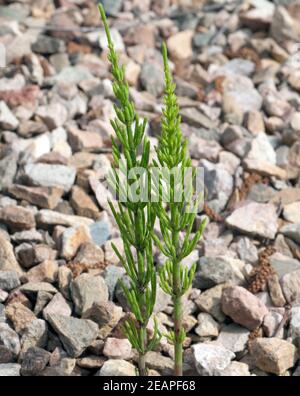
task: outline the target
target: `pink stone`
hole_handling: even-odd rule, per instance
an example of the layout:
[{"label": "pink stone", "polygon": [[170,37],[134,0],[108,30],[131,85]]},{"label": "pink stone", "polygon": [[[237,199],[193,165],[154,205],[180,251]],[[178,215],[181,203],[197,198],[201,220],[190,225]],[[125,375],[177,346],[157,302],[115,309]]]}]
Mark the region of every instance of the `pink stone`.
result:
[{"label": "pink stone", "polygon": [[103,352],[104,355],[110,358],[116,358],[116,359],[120,358],[125,359],[125,360],[130,358],[131,354],[131,346],[130,342],[126,339],[121,339],[109,337],[106,340],[104,347]]},{"label": "pink stone", "polygon": [[245,327],[250,330],[253,330],[260,326],[265,316],[268,312],[268,310],[264,304],[254,295],[248,291],[244,288],[239,286],[232,286],[223,290],[221,302],[223,312],[230,317],[234,322],[239,324]]}]

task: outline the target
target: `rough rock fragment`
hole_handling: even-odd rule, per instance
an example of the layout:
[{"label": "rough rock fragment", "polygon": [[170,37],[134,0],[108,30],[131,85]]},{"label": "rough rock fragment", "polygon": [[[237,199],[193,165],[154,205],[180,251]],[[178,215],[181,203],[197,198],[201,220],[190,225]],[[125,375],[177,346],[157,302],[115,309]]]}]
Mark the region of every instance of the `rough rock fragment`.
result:
[{"label": "rough rock fragment", "polygon": [[277,221],[277,215],[275,206],[268,204],[262,204],[254,202],[249,202],[234,211],[230,216],[226,218],[226,224],[231,227],[245,233],[265,238],[274,239],[278,228]]},{"label": "rough rock fragment", "polygon": [[70,357],[76,357],[80,356],[83,351],[96,339],[98,332],[98,328],[97,324],[89,320],[81,319],[54,314],[48,314],[48,320],[50,324],[58,335]]},{"label": "rough rock fragment", "polygon": [[253,330],[259,327],[268,311],[265,305],[255,296],[251,293],[245,289],[239,286],[231,286],[223,290],[222,297],[222,309],[224,313],[232,318],[234,322],[239,324],[245,327],[250,330]]},{"label": "rough rock fragment", "polygon": [[192,348],[194,356],[195,363],[198,373],[203,376],[213,376],[220,370],[226,369],[234,358],[235,354],[222,346],[218,345],[214,343],[200,343],[192,345]]},{"label": "rough rock fragment", "polygon": [[297,350],[295,346],[289,342],[278,338],[256,338],[251,345],[250,352],[256,366],[257,367],[264,371],[278,375],[282,374],[294,365],[297,358]]}]

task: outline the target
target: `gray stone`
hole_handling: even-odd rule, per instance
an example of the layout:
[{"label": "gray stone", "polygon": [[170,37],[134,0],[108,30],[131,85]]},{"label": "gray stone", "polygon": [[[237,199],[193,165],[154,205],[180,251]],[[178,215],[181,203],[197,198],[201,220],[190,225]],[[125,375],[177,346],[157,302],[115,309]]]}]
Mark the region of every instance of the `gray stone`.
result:
[{"label": "gray stone", "polygon": [[21,367],[21,375],[24,376],[35,376],[37,375],[44,370],[50,359],[51,353],[43,349],[36,347],[30,347],[26,352],[23,359]]},{"label": "gray stone", "polygon": [[196,367],[198,372],[200,376],[214,376],[217,371],[226,369],[234,358],[235,354],[229,350],[215,343],[199,343],[192,346],[193,353]]},{"label": "gray stone", "polygon": [[216,123],[209,118],[194,107],[186,107],[188,108],[183,108],[180,113],[182,118],[182,121],[190,125],[197,127],[203,127],[209,129],[213,129],[216,125]]},{"label": "gray stone", "polygon": [[[283,317],[280,313],[272,311],[271,311],[264,317],[263,326],[263,330],[267,337],[275,337],[279,326],[283,318]],[[279,338],[283,338],[284,332],[283,328],[280,333],[276,336]]]},{"label": "gray stone", "polygon": [[[192,99],[196,99],[197,97],[198,92],[196,87],[192,84],[187,82],[184,80],[180,78],[175,78],[176,88],[176,94],[180,97],[187,97]],[[198,65],[199,67],[201,66],[199,65]]]},{"label": "gray stone", "polygon": [[20,372],[21,366],[20,364],[12,363],[8,363],[6,364],[0,364],[0,377],[2,376],[6,377],[15,376],[20,376]]},{"label": "gray stone", "polygon": [[72,67],[73,66],[67,67],[65,67],[60,73],[56,74],[52,77],[48,77],[48,78],[44,80],[50,84],[57,84],[62,83],[75,85],[80,83],[83,80],[92,78],[93,76],[89,70],[85,67],[80,65]]},{"label": "gray stone", "polygon": [[44,76],[44,71],[41,64],[39,59],[38,56],[32,53],[25,56],[24,61],[30,72],[30,79],[33,83],[37,83],[40,87],[42,85]]},{"label": "gray stone", "polygon": [[260,236],[264,238],[274,239],[277,231],[278,226],[277,221],[277,215],[275,206],[270,204],[263,204],[252,202],[248,202],[241,207],[235,210],[230,216],[226,218],[226,222],[227,226],[231,227],[245,233],[256,236]]},{"label": "gray stone", "polygon": [[224,147],[228,146],[235,141],[242,139],[247,136],[244,128],[238,125],[229,125],[224,131],[221,136],[221,142]]},{"label": "gray stone", "polygon": [[32,44],[32,51],[36,53],[47,55],[53,54],[58,52],[62,52],[65,50],[65,46],[63,41],[54,37],[47,36],[43,34],[39,35],[37,41]]},{"label": "gray stone", "polygon": [[274,253],[270,258],[270,263],[275,270],[278,275],[279,278],[282,278],[284,275],[300,269],[300,261],[284,255],[279,253]]},{"label": "gray stone", "polygon": [[224,91],[222,100],[222,104],[223,110],[227,116],[231,118],[234,123],[241,124],[243,120],[245,112],[255,111],[260,109],[262,105],[262,98],[261,96],[254,87],[253,82],[247,77],[239,75],[235,76],[227,76],[224,84],[223,82],[223,87]]},{"label": "gray stone", "polygon": [[239,75],[246,76],[250,76],[255,70],[255,64],[252,62],[246,59],[237,58],[229,61],[222,66],[218,68],[215,74],[215,76],[233,75],[234,76]]},{"label": "gray stone", "polygon": [[239,258],[245,262],[252,264],[256,264],[258,260],[258,254],[256,246],[253,243],[249,238],[245,237],[239,237],[237,243],[236,248]]},{"label": "gray stone", "polygon": [[44,241],[43,235],[38,231],[36,230],[24,230],[26,231],[22,231],[14,233],[11,237],[12,241],[13,241],[18,244],[25,243],[30,243],[28,242],[35,243],[40,243]]},{"label": "gray stone", "polygon": [[0,304],[0,323],[5,322],[6,322],[5,307],[5,305],[1,303]]},{"label": "gray stone", "polygon": [[48,314],[48,320],[51,325],[56,333],[57,333],[67,352],[71,357],[76,357],[80,356],[85,349],[92,344],[92,343],[96,338],[98,334],[98,325],[90,320],[80,319],[58,315],[52,314]]},{"label": "gray stone", "polygon": [[156,301],[154,307],[154,313],[157,313],[163,311],[170,305],[172,301],[170,296],[164,292],[158,283],[157,288]]},{"label": "gray stone", "polygon": [[300,270],[297,270],[286,274],[282,277],[280,281],[282,288],[283,293],[288,303],[293,304],[298,303],[299,305],[300,301]]},{"label": "gray stone", "polygon": [[108,288],[109,294],[109,300],[113,300],[117,283],[123,276],[125,274],[125,270],[123,267],[119,267],[114,265],[108,265],[105,269],[103,275],[103,277]]},{"label": "gray stone", "polygon": [[215,321],[211,315],[207,313],[200,313],[197,318],[198,322],[198,326],[195,329],[196,334],[200,336],[201,337],[217,337],[219,333],[219,328],[220,328],[219,324]]},{"label": "gray stone", "polygon": [[265,133],[260,133],[253,139],[251,143],[251,147],[247,155],[246,159],[264,161],[274,165],[276,164],[276,153],[267,136]]},{"label": "gray stone", "polygon": [[6,347],[2,345],[0,345],[0,364],[6,363],[10,363],[14,361],[15,360],[13,355],[11,351]]},{"label": "gray stone", "polygon": [[233,179],[229,172],[225,169],[222,164],[213,164],[206,160],[202,160],[199,165],[204,167],[204,179],[205,185],[207,189],[207,200],[209,201],[209,205],[218,212],[222,211],[225,207],[233,189]]},{"label": "gray stone", "polygon": [[193,44],[196,48],[200,48],[205,46],[208,45],[214,34],[214,32],[212,31],[207,31],[209,32],[201,33],[196,33],[193,37]]},{"label": "gray stone", "polygon": [[172,359],[166,356],[163,356],[160,352],[151,351],[147,353],[146,358],[146,366],[153,370],[157,370],[163,375],[170,375],[174,370],[174,363]]},{"label": "gray stone", "polygon": [[208,140],[200,138],[200,137],[193,133],[189,138],[189,150],[192,158],[199,159],[206,159],[210,161],[215,161],[218,159],[220,152],[222,148],[219,143],[213,140]]},{"label": "gray stone", "polygon": [[294,306],[296,307],[292,307],[288,331],[288,336],[294,341],[296,341],[300,339],[300,307],[298,306]]},{"label": "gray stone", "polygon": [[14,271],[0,271],[0,289],[7,291],[10,291],[20,286],[21,283],[20,282],[18,274]]},{"label": "gray stone", "polygon": [[203,311],[211,314],[214,318],[220,322],[224,321],[225,317],[225,316],[221,310],[221,301],[222,291],[224,287],[228,286],[228,284],[223,284],[216,286],[209,289],[202,293],[201,294],[195,301],[196,305]]},{"label": "gray stone", "polygon": [[20,342],[18,334],[12,329],[10,328],[8,324],[0,322],[0,346],[4,346],[6,349],[10,351],[13,357],[17,357],[19,353],[20,349]]},{"label": "gray stone", "polygon": [[150,61],[146,60],[143,65],[141,70],[140,79],[142,85],[146,90],[148,92],[154,96],[156,97],[162,94],[165,84],[163,76],[162,68],[160,65]]},{"label": "gray stone", "polygon": [[121,10],[123,2],[123,0],[101,0],[98,2],[102,4],[107,15],[111,16],[117,15]]},{"label": "gray stone", "polygon": [[294,370],[293,376],[300,376],[300,367],[298,364],[298,366],[295,371]]},{"label": "gray stone", "polygon": [[108,240],[111,234],[110,226],[108,221],[104,218],[100,220],[95,222],[89,226],[89,230],[93,241],[96,245],[101,246]]},{"label": "gray stone", "polygon": [[[165,310],[171,303],[171,297],[166,293],[165,293],[159,285],[158,278],[157,281],[157,287],[156,300],[154,308],[154,313],[157,313]],[[115,294],[118,301],[122,307],[125,311],[130,311],[130,308],[128,304],[127,299],[124,292],[120,282],[118,282],[116,288]],[[130,287],[130,281],[128,276],[124,275],[121,280],[124,285],[125,283],[125,286]]]},{"label": "gray stone", "polygon": [[38,316],[43,310],[48,303],[52,300],[53,296],[51,293],[43,291],[40,291],[37,293],[35,306],[34,311],[35,315]]},{"label": "gray stone", "polygon": [[29,282],[21,286],[19,290],[25,293],[25,294],[36,295],[38,292],[43,291],[49,293],[55,294],[57,293],[57,289],[52,285],[46,282]]},{"label": "gray stone", "polygon": [[300,244],[300,223],[296,223],[294,224],[290,224],[283,226],[280,230],[281,233],[287,237],[290,238],[297,243]]},{"label": "gray stone", "polygon": [[223,151],[219,153],[219,159],[220,163],[222,163],[227,171],[231,174],[235,174],[240,164],[240,159],[235,155],[234,154],[227,151]]},{"label": "gray stone", "polygon": [[[76,375],[71,373],[71,374],[67,371],[65,367],[46,367],[39,375],[39,376],[44,377],[61,377],[70,376],[74,376]],[[71,360],[73,360],[72,358]]]},{"label": "gray stone", "polygon": [[29,14],[29,10],[28,7],[24,6],[20,5],[22,4],[14,3],[16,4],[10,4],[10,6],[6,7],[1,5],[0,8],[0,16],[6,19],[20,22],[27,18]]},{"label": "gray stone", "polygon": [[225,348],[230,350],[235,353],[242,352],[245,348],[249,339],[250,331],[236,324],[231,324],[222,328],[222,329],[216,342],[221,345]]},{"label": "gray stone", "polygon": [[103,278],[100,276],[95,276],[88,274],[82,274],[73,281],[71,285],[71,292],[73,301],[75,305],[75,311],[80,315],[90,308],[91,308],[94,303],[102,303],[108,301],[108,289]]},{"label": "gray stone", "polygon": [[76,175],[76,171],[74,168],[63,165],[56,165],[37,163],[26,164],[24,170],[25,176],[32,185],[46,187],[62,187],[66,192],[70,190],[75,180]]},{"label": "gray stone", "polygon": [[245,264],[243,261],[226,256],[221,257],[204,257],[200,258],[199,263],[198,269],[196,273],[194,282],[200,289],[204,288],[208,288],[225,282],[229,282],[240,285],[245,282],[244,271]]},{"label": "gray stone", "polygon": [[9,153],[0,160],[0,191],[3,189],[10,187],[10,186],[13,182],[17,169],[17,156],[14,152],[10,152],[12,153]]},{"label": "gray stone", "polygon": [[109,332],[115,327],[121,318],[123,314],[122,308],[116,305],[112,302],[108,301],[109,302],[98,303],[94,303],[92,307],[84,312],[83,317],[85,319],[90,319],[99,325],[100,332],[102,336],[106,333],[106,329]]},{"label": "gray stone", "polygon": [[274,198],[276,194],[276,190],[271,187],[266,185],[262,183],[259,183],[252,186],[247,197],[247,199],[251,201],[255,201],[259,203],[265,203],[269,202],[272,198]]},{"label": "gray stone", "polygon": [[40,319],[35,319],[37,320],[32,321],[25,329],[22,335],[21,342],[21,348],[22,354],[26,352],[30,347],[38,347],[43,348],[47,345],[48,337],[48,328],[47,324],[44,320]]},{"label": "gray stone", "polygon": [[93,192],[94,192],[97,201],[100,207],[108,211],[110,211],[109,205],[108,204],[108,200],[114,201],[113,200],[113,196],[106,186],[103,182],[98,180],[95,176],[90,176],[89,179],[89,183]]},{"label": "gray stone", "polygon": [[9,294],[6,292],[0,289],[0,303],[5,302],[8,297]]},{"label": "gray stone", "polygon": [[5,307],[4,305],[0,303],[0,323],[2,323],[6,322]]},{"label": "gray stone", "polygon": [[285,7],[281,6],[277,6],[279,7],[275,7],[275,11],[272,18],[271,28],[270,33],[274,37],[276,41],[281,42],[287,40],[293,40],[297,42],[299,41],[300,37],[299,29],[297,29],[297,20],[292,17],[289,13]]},{"label": "gray stone", "polygon": [[43,310],[43,316],[47,321],[48,319],[49,314],[56,314],[64,316],[71,316],[72,310],[70,306],[64,298],[61,293],[57,293]]}]

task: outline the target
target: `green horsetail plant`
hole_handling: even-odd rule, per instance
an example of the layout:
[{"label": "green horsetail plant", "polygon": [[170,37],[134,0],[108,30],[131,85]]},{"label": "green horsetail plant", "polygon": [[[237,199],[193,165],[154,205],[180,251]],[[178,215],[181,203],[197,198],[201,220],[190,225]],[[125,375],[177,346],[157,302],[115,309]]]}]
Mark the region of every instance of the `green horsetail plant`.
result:
[{"label": "green horsetail plant", "polygon": [[[156,215],[149,201],[144,201],[133,199],[119,200],[117,210],[111,201],[109,202],[112,213],[119,228],[124,247],[124,255],[112,244],[114,250],[123,265],[130,280],[129,287],[122,282],[122,287],[130,309],[134,317],[127,320],[124,326],[124,332],[134,348],[138,351],[139,356],[138,363],[139,374],[143,376],[147,375],[146,360],[146,353],[157,346],[161,338],[156,321],[151,339],[148,335],[147,328],[149,320],[152,315],[156,299],[156,274],[153,261],[152,244],[152,237]],[[116,134],[116,138],[112,138],[112,146],[114,163],[113,172],[114,188],[119,197],[126,194],[125,186],[120,177],[120,170],[125,175],[136,168],[148,170],[149,166],[150,143],[145,135],[146,121],[141,122],[135,111],[135,107],[129,96],[128,84],[125,79],[125,68],[119,65],[119,59],[113,44],[103,6],[99,4],[99,9],[105,29],[108,43],[108,59],[111,64],[111,72],[114,78],[113,91],[118,103],[115,106],[116,118],[110,122]],[[142,176],[135,175],[129,186],[133,185]]]},{"label": "green horsetail plant", "polygon": [[[173,82],[169,67],[166,44],[163,44],[162,50],[163,54],[165,77],[165,85],[164,106],[162,118],[162,130],[157,149],[158,162],[154,161],[154,165],[161,169],[163,174],[165,169],[169,170],[169,179],[168,188],[169,198],[168,205],[164,205],[164,199],[160,199],[156,206],[156,213],[160,223],[160,229],[162,236],[162,242],[157,235],[153,234],[155,243],[167,258],[165,265],[161,267],[159,275],[161,288],[172,297],[174,305],[174,331],[168,334],[168,338],[174,344],[175,366],[175,375],[182,376],[183,345],[186,335],[182,323],[182,297],[189,289],[193,280],[196,268],[195,262],[190,269],[182,265],[182,260],[194,250],[203,232],[206,221],[202,221],[196,233],[192,235],[192,230],[202,194],[198,194],[195,188],[196,172],[188,155],[187,144],[183,137],[180,127],[181,120],[175,92],[176,86]],[[186,188],[184,199],[178,199],[178,191],[183,191],[184,183]],[[160,184],[160,196],[164,193],[163,188]],[[180,234],[185,232],[185,236],[181,239]]]}]

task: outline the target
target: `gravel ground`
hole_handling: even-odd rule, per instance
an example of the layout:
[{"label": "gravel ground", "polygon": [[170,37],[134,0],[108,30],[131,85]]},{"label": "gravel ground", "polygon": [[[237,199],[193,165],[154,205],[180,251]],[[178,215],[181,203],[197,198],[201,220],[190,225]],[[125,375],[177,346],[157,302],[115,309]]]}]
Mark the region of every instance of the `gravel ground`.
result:
[{"label": "gravel ground", "polygon": [[[194,165],[204,168],[206,191],[205,205],[196,222],[206,215],[209,221],[201,242],[186,260],[186,265],[198,262],[195,281],[184,302],[184,324],[188,336],[185,342],[184,374],[206,376],[259,376],[278,375],[299,376],[300,302],[300,92],[300,0],[251,0],[247,1],[213,0],[102,0],[110,20],[113,38],[124,64],[132,98],[140,115],[149,119],[148,134],[154,147],[157,143],[164,85],[160,49],[163,39],[167,42],[181,108],[183,133],[187,137]],[[107,205],[106,178],[111,159],[110,135],[113,131],[109,121],[114,115],[111,76],[107,59],[106,42],[95,0],[6,0],[0,4],[0,52],[6,51],[6,67],[0,68],[0,376],[135,375],[136,353],[122,334],[121,327],[127,312],[123,294],[117,284],[125,272],[111,247],[111,240],[122,249],[122,242]],[[147,356],[151,376],[172,374],[172,346],[163,337],[158,349]],[[155,313],[162,332],[172,329],[172,301],[159,289]],[[157,252],[154,259],[159,266],[165,260]],[[154,328],[151,320],[148,332]]]}]

